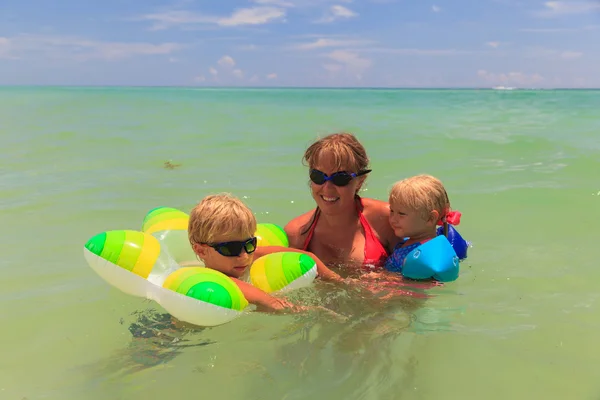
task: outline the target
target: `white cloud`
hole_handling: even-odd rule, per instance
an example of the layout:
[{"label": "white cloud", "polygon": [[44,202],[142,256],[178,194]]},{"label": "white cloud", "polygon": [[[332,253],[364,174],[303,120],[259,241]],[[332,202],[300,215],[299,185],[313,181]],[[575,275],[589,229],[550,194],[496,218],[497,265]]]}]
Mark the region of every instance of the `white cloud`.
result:
[{"label": "white cloud", "polygon": [[163,30],[178,26],[201,25],[233,26],[250,25],[258,25],[265,24],[282,19],[286,14],[285,9],[274,7],[260,7],[243,8],[237,9],[228,17],[206,15],[189,11],[179,10],[174,10],[161,13],[147,14],[134,19],[154,22],[150,30]]},{"label": "white cloud", "polygon": [[478,70],[477,73],[478,77],[491,85],[514,85],[529,86],[534,85],[543,81],[544,77],[537,73],[529,74],[521,72],[495,73],[484,70]]},{"label": "white cloud", "polygon": [[600,3],[596,1],[548,1],[544,3],[544,9],[535,13],[539,17],[548,18],[566,15],[584,14],[596,11],[600,11]]},{"label": "white cloud", "polygon": [[259,79],[258,74],[257,76],[256,74],[252,76],[249,80],[250,83],[255,83],[259,81]]},{"label": "white cloud", "polygon": [[244,74],[244,72],[240,69],[236,69],[232,72],[235,77],[239,78],[243,78]]},{"label": "white cloud", "polygon": [[213,67],[210,67],[209,69],[209,73],[214,76],[218,75],[218,71]]},{"label": "white cloud", "polygon": [[231,56],[225,55],[218,60],[218,64],[222,66],[223,67],[232,67],[235,65],[235,61]]},{"label": "white cloud", "polygon": [[581,52],[570,50],[558,50],[549,48],[541,47],[531,47],[525,49],[523,56],[526,58],[537,59],[543,58],[558,59],[574,59],[583,56],[583,53]]},{"label": "white cloud", "polygon": [[309,50],[330,47],[336,47],[359,46],[369,44],[374,42],[369,40],[347,39],[340,39],[320,38],[312,42],[298,44],[292,46],[293,49],[300,50]]},{"label": "white cloud", "polygon": [[32,35],[20,35],[10,38],[0,38],[0,58],[20,58],[37,57],[43,54],[46,58],[61,59],[71,59],[81,61],[85,61],[94,59],[109,60],[121,59],[141,55],[168,55],[184,48],[184,45],[176,43],[166,43],[156,44],[145,42],[111,42],[97,41],[79,37]]},{"label": "white cloud", "polygon": [[325,56],[333,61],[337,62],[337,64],[326,63],[323,67],[332,72],[337,69],[339,71],[344,69],[351,74],[356,75],[362,75],[366,70],[372,66],[372,61],[369,59],[361,57],[358,53],[344,50],[335,50]]},{"label": "white cloud", "polygon": [[583,27],[575,28],[523,28],[518,30],[522,32],[535,33],[566,33],[586,31],[592,31],[600,29],[600,25],[588,25]]},{"label": "white cloud", "polygon": [[194,77],[194,82],[200,83],[205,81],[206,79],[203,75],[199,75],[199,76]]},{"label": "white cloud", "polygon": [[489,41],[491,42],[487,42],[486,45],[493,48],[498,48],[501,44],[500,42],[494,41]]},{"label": "white cloud", "polygon": [[433,12],[438,13],[442,10],[441,9],[439,6],[434,5],[433,4],[431,8]]},{"label": "white cloud", "polygon": [[325,16],[314,22],[321,23],[330,23],[340,19],[347,19],[357,17],[359,14],[351,10],[346,7],[339,5],[332,5],[329,9]]},{"label": "white cloud", "polygon": [[288,1],[282,0],[252,0],[254,3],[259,4],[266,5],[270,5],[282,7],[294,7],[294,4]]},{"label": "white cloud", "polygon": [[[317,7],[319,8],[329,4],[350,3],[354,0],[282,0],[287,3],[292,3],[293,7],[300,8],[306,8]],[[278,0],[271,0],[276,1]],[[254,1],[256,0],[251,0]]]},{"label": "white cloud", "polygon": [[152,21],[154,23],[150,29],[153,30],[163,30],[171,27],[180,25],[203,24],[218,24],[219,18],[217,17],[207,16],[183,10],[175,10],[161,13],[146,14],[133,19],[138,20]]},{"label": "white cloud", "polygon": [[357,13],[343,6],[339,5],[334,5],[330,7],[330,10],[333,15],[337,17],[345,18],[349,18],[354,17],[358,15]]},{"label": "white cloud", "polygon": [[360,50],[364,52],[383,53],[391,54],[408,55],[431,56],[452,56],[457,55],[472,54],[472,51],[452,49],[430,49],[408,48],[370,48],[368,47]]},{"label": "white cloud", "polygon": [[273,79],[277,79],[277,74],[275,73],[271,73],[267,75],[266,74],[266,78],[271,80]]},{"label": "white cloud", "polygon": [[237,46],[237,49],[243,51],[253,51],[258,49],[258,46],[257,46],[253,44],[247,44],[249,45],[245,45]]},{"label": "white cloud", "polygon": [[338,72],[342,70],[343,66],[344,65],[338,64],[325,64],[324,63],[323,68],[330,72]]},{"label": "white cloud", "polygon": [[10,52],[11,48],[11,40],[8,38],[4,37],[0,37],[0,59],[4,58],[6,59],[10,59],[17,58],[19,58],[15,56],[11,56]]},{"label": "white cloud", "polygon": [[221,19],[219,21],[219,25],[224,26],[251,25],[260,25],[285,17],[286,13],[284,9],[269,7],[258,7],[254,8],[248,8],[236,10],[230,17]]},{"label": "white cloud", "polygon": [[572,59],[579,58],[583,56],[583,53],[581,52],[569,51],[565,51],[560,54],[560,56],[561,58],[566,59]]}]

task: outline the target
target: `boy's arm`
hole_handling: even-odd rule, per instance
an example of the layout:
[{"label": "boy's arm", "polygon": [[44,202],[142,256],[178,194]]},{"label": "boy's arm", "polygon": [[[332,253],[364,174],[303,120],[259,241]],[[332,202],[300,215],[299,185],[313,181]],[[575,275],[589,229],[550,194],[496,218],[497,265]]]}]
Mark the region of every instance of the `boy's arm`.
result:
[{"label": "boy's arm", "polygon": [[251,285],[236,278],[230,277],[238,286],[249,303],[256,305],[259,311],[279,311],[287,309],[296,309],[298,307],[285,300],[274,297]]},{"label": "boy's arm", "polygon": [[303,306],[295,305],[283,299],[276,298],[253,286],[236,278],[231,278],[238,286],[249,303],[256,305],[258,311],[269,312],[289,311],[294,312],[313,310],[319,311],[329,316],[341,321],[347,320],[347,317],[338,314],[333,311],[321,306]]},{"label": "boy's arm", "polygon": [[323,262],[313,253],[298,249],[286,247],[278,246],[263,246],[265,247],[258,246],[255,251],[255,257],[258,258],[264,256],[268,254],[279,252],[297,252],[305,254],[309,256],[315,260],[319,277],[323,278],[324,280],[331,281],[335,281],[342,282],[343,280],[339,275],[327,268]]}]

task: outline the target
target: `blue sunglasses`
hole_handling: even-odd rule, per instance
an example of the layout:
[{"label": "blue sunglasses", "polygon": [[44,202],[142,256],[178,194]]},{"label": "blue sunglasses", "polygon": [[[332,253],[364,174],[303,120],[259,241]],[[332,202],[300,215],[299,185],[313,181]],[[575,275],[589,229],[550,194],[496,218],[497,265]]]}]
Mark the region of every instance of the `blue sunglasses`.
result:
[{"label": "blue sunglasses", "polygon": [[345,171],[340,171],[336,172],[330,176],[321,171],[314,169],[312,169],[309,176],[312,182],[318,185],[324,185],[327,181],[331,181],[334,185],[342,187],[348,185],[351,181],[353,179],[371,172],[371,169],[367,170],[361,171],[357,173],[349,173]]}]

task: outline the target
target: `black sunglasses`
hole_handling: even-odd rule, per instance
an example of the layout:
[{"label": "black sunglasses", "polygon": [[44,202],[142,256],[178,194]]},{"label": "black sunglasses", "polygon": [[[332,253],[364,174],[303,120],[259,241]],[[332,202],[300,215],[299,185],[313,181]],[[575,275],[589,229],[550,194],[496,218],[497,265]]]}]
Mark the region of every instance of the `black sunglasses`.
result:
[{"label": "black sunglasses", "polygon": [[243,250],[245,250],[247,254],[252,254],[256,250],[257,244],[257,237],[253,237],[245,241],[233,241],[210,244],[212,243],[201,243],[209,246],[213,248],[220,254],[227,257],[236,257],[240,255]]},{"label": "black sunglasses", "polygon": [[331,181],[334,185],[339,186],[345,186],[349,184],[351,180],[355,178],[366,174],[372,171],[370,169],[358,172],[359,173],[349,173],[345,171],[340,171],[336,172],[330,176],[327,175],[321,171],[315,169],[311,169],[309,175],[312,182],[318,185],[324,185],[327,181]]}]

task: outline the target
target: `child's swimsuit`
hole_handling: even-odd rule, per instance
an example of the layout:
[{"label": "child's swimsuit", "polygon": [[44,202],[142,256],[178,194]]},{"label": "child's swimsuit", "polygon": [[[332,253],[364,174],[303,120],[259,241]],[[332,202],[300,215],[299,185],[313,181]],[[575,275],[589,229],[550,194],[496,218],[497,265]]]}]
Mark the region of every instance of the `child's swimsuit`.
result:
[{"label": "child's swimsuit", "polygon": [[[359,219],[364,231],[365,235],[364,261],[361,268],[370,270],[375,269],[380,269],[383,265],[388,257],[388,254],[385,248],[378,239],[367,220],[364,216],[362,212],[363,207],[361,198],[357,196],[357,200],[356,209],[358,213]],[[314,219],[311,225],[303,247],[303,251],[307,251],[311,240],[321,211],[317,208]]]},{"label": "child's swimsuit", "polygon": [[419,242],[413,243],[405,247],[402,247],[408,239],[407,239],[402,242],[398,243],[394,248],[392,253],[389,257],[385,262],[384,267],[387,270],[391,272],[401,273],[404,262],[409,253],[430,239]]}]

